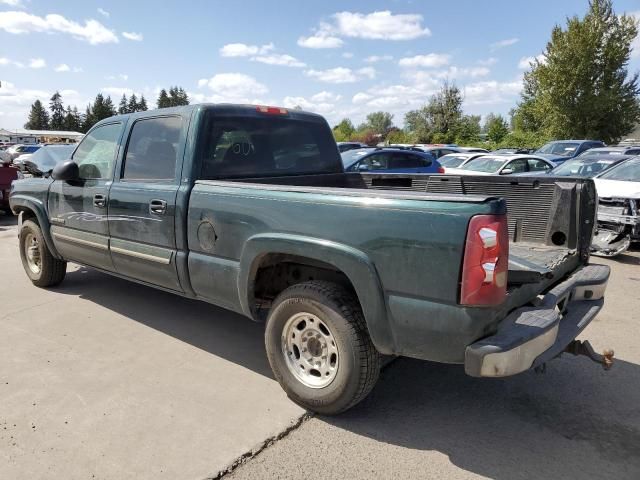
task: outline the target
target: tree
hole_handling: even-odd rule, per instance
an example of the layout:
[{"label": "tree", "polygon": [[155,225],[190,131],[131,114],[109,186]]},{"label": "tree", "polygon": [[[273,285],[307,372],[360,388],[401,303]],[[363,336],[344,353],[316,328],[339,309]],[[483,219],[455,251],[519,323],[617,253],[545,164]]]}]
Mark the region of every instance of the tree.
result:
[{"label": "tree", "polygon": [[373,112],[367,115],[365,125],[366,125],[366,129],[371,130],[375,134],[383,138],[387,135],[393,126],[393,115],[387,112],[379,111],[377,112]]},{"label": "tree", "polygon": [[57,90],[50,100],[50,109],[51,113],[50,122],[50,128],[53,130],[62,130],[63,128],[65,114],[65,110],[62,102],[62,98],[59,92]]},{"label": "tree", "polygon": [[170,106],[169,102],[169,98],[165,89],[161,89],[159,96],[157,100],[157,108],[166,108]]},{"label": "tree", "polygon": [[141,95],[140,100],[138,103],[137,107],[137,111],[147,111],[148,109],[146,100],[144,96],[145,95]]},{"label": "tree", "polygon": [[129,113],[129,104],[126,95],[123,93],[122,97],[119,104],[118,113],[120,114],[124,114]]},{"label": "tree", "polygon": [[588,12],[582,19],[575,16],[568,19],[565,29],[557,24],[553,30],[542,59],[536,61],[525,75],[521,101],[514,115],[514,126],[529,130],[542,129],[546,135],[558,138],[595,138],[611,144],[632,130],[640,118],[638,73],[630,75],[627,69],[633,41],[638,34],[638,26],[630,15],[618,15],[613,11],[612,0],[590,0]]},{"label": "tree", "polygon": [[355,132],[355,128],[353,124],[350,119],[346,118],[342,120],[337,125],[333,127],[333,133],[336,141],[349,141],[352,137]]},{"label": "tree", "polygon": [[82,121],[78,112],[77,107],[73,107],[73,110],[69,105],[66,110],[66,114],[64,118],[63,126],[63,130],[68,131],[72,131],[76,132],[81,131],[82,127]]},{"label": "tree", "polygon": [[463,115],[454,127],[454,134],[455,142],[461,144],[465,144],[477,142],[480,140],[481,127],[480,126],[480,116],[468,115]]},{"label": "tree", "polygon": [[497,143],[501,142],[506,136],[509,132],[508,122],[500,115],[489,114],[486,122],[485,123],[485,131],[487,134],[489,139],[494,142]]},{"label": "tree", "polygon": [[117,113],[110,96],[105,97],[100,93],[96,95],[93,105],[87,106],[85,118],[82,127],[84,132],[88,131],[95,124],[103,119],[111,117]]},{"label": "tree", "polygon": [[445,81],[438,92],[431,97],[428,103],[418,110],[408,112],[405,116],[405,124],[414,137],[420,142],[428,142],[435,141],[434,137],[439,142],[450,143],[455,139],[457,127],[462,118],[462,94],[460,90],[455,84]]},{"label": "tree", "polygon": [[130,98],[129,100],[128,107],[128,111],[129,113],[133,113],[139,111],[138,108],[138,102],[135,93],[133,93]]},{"label": "tree", "polygon": [[24,126],[25,129],[34,130],[46,130],[50,129],[49,120],[49,115],[45,108],[40,100],[36,100],[32,105],[28,118],[27,122]]}]

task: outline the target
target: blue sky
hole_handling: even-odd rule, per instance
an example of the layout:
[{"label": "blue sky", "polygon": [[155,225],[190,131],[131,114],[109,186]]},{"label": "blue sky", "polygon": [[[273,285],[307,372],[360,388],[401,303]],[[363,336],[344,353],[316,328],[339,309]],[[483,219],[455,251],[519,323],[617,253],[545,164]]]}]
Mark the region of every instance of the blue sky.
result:
[{"label": "blue sky", "polygon": [[[402,125],[404,112],[421,106],[446,78],[457,83],[465,93],[465,113],[486,115],[489,111],[506,114],[518,99],[522,75],[532,58],[542,53],[553,26],[572,14],[582,15],[587,7],[587,0],[539,0],[533,1],[493,0],[487,3],[473,0],[431,1],[248,1],[90,1],[0,0],[0,128],[21,128],[31,104],[37,98],[47,100],[58,89],[65,103],[76,104],[82,111],[98,91],[111,95],[116,104],[123,93],[143,94],[152,106],[160,88],[178,84],[186,89],[193,102],[248,102],[300,107],[323,114],[332,124],[347,116],[357,124],[371,111],[383,110],[393,112],[396,124]],[[619,0],[614,3],[617,13],[634,13],[640,20],[640,0]],[[640,71],[640,38],[629,68]]]}]

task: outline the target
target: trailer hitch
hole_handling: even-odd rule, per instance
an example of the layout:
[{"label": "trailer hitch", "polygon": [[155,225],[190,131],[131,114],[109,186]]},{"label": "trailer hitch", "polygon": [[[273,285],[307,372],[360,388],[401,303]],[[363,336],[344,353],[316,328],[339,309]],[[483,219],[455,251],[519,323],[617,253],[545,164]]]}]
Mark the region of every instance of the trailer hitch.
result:
[{"label": "trailer hitch", "polygon": [[609,370],[613,364],[614,356],[614,351],[610,349],[603,350],[603,354],[596,353],[589,341],[574,340],[566,347],[565,352],[578,356],[579,355],[585,355],[593,361],[602,365],[605,370]]}]

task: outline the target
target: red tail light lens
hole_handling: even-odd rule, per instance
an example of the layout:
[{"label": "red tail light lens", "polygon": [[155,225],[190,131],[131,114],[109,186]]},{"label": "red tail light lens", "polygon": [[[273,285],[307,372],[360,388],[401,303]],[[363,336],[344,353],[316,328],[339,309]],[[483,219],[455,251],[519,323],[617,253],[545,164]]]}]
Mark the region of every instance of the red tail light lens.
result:
[{"label": "red tail light lens", "polygon": [[467,232],[462,272],[460,296],[461,305],[478,306],[498,305],[503,302],[506,296],[509,242],[507,220],[506,215],[480,215],[472,217]]},{"label": "red tail light lens", "polygon": [[438,173],[443,174],[445,173],[445,171],[444,167],[440,166],[439,168],[438,166]]}]

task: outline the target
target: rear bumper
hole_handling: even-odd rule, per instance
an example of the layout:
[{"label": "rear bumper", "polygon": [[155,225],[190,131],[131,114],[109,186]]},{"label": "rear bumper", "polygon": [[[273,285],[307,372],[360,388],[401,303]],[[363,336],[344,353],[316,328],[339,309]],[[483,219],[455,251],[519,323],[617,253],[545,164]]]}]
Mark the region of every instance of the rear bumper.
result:
[{"label": "rear bumper", "polygon": [[562,353],[570,342],[586,327],[602,308],[604,301],[604,295],[610,272],[609,266],[600,265],[590,265],[583,268],[556,286],[536,302],[536,306],[522,307],[512,312],[502,321],[496,334],[469,345],[465,352],[465,370],[468,375],[479,377],[502,377],[517,374],[542,364]]}]

